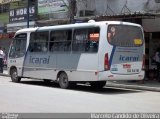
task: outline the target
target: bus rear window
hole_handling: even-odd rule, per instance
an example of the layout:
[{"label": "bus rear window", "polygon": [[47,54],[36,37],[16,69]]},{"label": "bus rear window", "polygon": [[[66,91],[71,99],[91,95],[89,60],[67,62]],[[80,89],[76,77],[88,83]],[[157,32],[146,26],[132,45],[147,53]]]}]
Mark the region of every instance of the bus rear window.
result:
[{"label": "bus rear window", "polygon": [[107,38],[108,42],[112,45],[124,47],[135,47],[142,46],[143,44],[143,34],[141,28],[136,26],[124,25],[109,25],[108,28],[107,34]]}]

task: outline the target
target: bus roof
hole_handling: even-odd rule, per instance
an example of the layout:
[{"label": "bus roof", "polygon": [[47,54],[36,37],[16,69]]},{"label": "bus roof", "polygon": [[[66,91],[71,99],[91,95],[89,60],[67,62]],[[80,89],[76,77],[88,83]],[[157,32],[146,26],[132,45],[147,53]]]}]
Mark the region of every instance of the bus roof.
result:
[{"label": "bus roof", "polygon": [[118,21],[102,21],[96,22],[92,20],[93,21],[91,21],[84,23],[67,24],[63,25],[48,26],[39,27],[31,28],[25,28],[17,31],[17,33],[28,32],[33,32],[37,30],[38,31],[42,31],[56,29],[62,29],[77,28],[90,27],[94,27],[106,24],[119,24],[132,25],[141,27],[140,26],[140,25],[133,23]]},{"label": "bus roof", "polygon": [[36,31],[38,27],[34,27],[36,28],[26,28],[18,30],[16,33],[23,33],[26,32],[24,33],[28,32],[32,32]]}]

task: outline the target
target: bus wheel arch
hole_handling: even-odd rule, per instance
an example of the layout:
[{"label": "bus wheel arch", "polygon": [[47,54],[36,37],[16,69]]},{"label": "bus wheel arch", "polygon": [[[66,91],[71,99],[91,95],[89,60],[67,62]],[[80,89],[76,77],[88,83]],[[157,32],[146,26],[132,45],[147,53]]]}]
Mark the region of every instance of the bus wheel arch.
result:
[{"label": "bus wheel arch", "polygon": [[10,68],[10,74],[12,82],[20,82],[21,78],[19,77],[18,76],[17,68],[14,66]]},{"label": "bus wheel arch", "polygon": [[64,71],[60,71],[57,75],[57,79],[60,87],[64,89],[65,89],[69,88],[70,82],[69,82],[67,73]]}]

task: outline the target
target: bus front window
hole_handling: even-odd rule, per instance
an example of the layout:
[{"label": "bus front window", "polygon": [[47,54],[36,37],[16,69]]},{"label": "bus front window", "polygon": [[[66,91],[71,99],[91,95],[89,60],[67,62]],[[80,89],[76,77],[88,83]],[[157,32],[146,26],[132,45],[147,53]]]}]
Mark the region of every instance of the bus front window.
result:
[{"label": "bus front window", "polygon": [[26,38],[19,38],[20,36],[21,35],[17,36],[18,38],[15,37],[12,42],[10,49],[9,56],[11,58],[16,58],[23,57],[25,53],[26,49]]}]

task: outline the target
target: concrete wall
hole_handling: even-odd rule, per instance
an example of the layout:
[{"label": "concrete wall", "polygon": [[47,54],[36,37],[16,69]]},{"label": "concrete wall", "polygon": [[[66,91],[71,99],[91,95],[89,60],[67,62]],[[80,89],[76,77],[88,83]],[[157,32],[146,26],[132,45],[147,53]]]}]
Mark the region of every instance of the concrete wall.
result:
[{"label": "concrete wall", "polygon": [[94,11],[95,15],[101,16],[102,15],[114,15],[128,13],[133,13],[137,12],[146,13],[160,13],[160,3],[156,3],[155,0],[77,0],[77,15],[75,16],[79,16],[79,12],[82,10],[90,10]]},{"label": "concrete wall", "polygon": [[75,15],[79,17],[80,15],[80,11],[84,10],[83,11],[85,10],[96,11],[95,8],[96,10],[95,3],[96,0],[77,0],[77,15]]},{"label": "concrete wall", "polygon": [[[115,15],[113,14],[118,14],[129,13],[127,12],[131,11],[131,13],[133,13],[137,11],[137,12],[141,11],[139,12],[150,12],[155,13],[160,12],[160,3],[155,3],[155,0],[95,0],[96,14],[99,15],[105,15],[110,14]],[[128,8],[129,10],[127,10]]]}]

